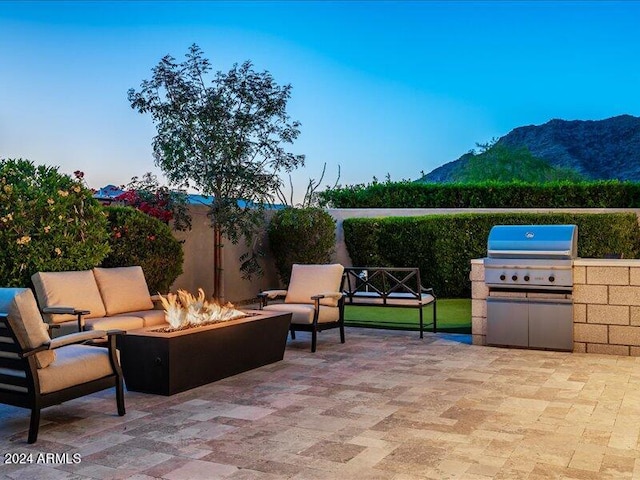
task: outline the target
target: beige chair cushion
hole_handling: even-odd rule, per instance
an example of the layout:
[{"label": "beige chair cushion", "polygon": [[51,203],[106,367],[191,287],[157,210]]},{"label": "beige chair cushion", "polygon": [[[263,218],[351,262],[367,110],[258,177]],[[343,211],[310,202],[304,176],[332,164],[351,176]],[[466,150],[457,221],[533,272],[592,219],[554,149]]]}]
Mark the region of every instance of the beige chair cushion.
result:
[{"label": "beige chair cushion", "polygon": [[[338,264],[316,265],[309,265],[293,264],[291,278],[285,300],[285,303],[301,304],[313,304],[312,296],[328,292],[339,292],[344,269],[342,265]],[[335,298],[322,298],[319,304],[336,307],[339,301]]]},{"label": "beige chair cushion", "polygon": [[[293,313],[292,314],[291,324],[313,324],[314,309],[314,305],[304,304],[282,304],[272,304],[264,307],[263,309],[269,311]],[[334,322],[339,320],[339,308],[335,307],[330,307],[321,305],[318,319],[318,323]]]},{"label": "beige chair cushion", "polygon": [[165,316],[165,310],[154,309],[152,310],[138,311],[128,312],[127,315],[130,316],[141,317],[144,323],[144,327],[160,325],[167,323]]},{"label": "beige chair cushion", "polygon": [[144,325],[144,320],[140,317],[127,314],[121,314],[123,315],[118,315],[93,319],[89,319],[85,321],[85,330],[102,330],[106,331],[111,330],[122,330],[127,331],[142,328]]},{"label": "beige chair cushion", "polygon": [[108,349],[84,345],[69,345],[56,350],[57,356],[54,362],[47,368],[38,370],[38,375],[40,383],[40,390],[42,394],[49,393],[114,374],[109,359]]},{"label": "beige chair cushion", "polygon": [[[36,291],[40,308],[59,306],[72,307],[79,310],[88,310],[91,312],[83,318],[95,318],[105,316],[106,311],[92,271],[86,271],[50,272],[38,272],[31,277]],[[45,319],[51,323],[59,323],[76,320],[76,315],[64,314],[44,314]]]},{"label": "beige chair cushion", "polygon": [[[50,342],[51,339],[48,333],[48,328],[43,320],[37,305],[34,295],[30,289],[22,289],[14,296],[10,306],[7,319],[10,326],[18,339],[25,347],[30,349],[39,347]],[[56,356],[54,351],[47,350],[36,354],[35,357],[38,368],[42,369],[47,367],[54,361]]]},{"label": "beige chair cushion", "polygon": [[144,275],[142,268],[138,266],[130,267],[104,268],[94,268],[93,272],[106,309],[106,312],[109,316],[133,311],[148,310],[153,309],[153,304]]}]

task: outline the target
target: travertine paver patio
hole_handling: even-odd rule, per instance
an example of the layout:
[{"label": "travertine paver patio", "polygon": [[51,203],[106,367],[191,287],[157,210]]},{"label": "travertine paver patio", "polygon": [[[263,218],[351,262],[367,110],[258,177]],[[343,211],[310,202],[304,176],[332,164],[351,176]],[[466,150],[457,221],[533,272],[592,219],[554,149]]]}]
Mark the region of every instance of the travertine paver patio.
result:
[{"label": "travertine paver patio", "polygon": [[640,358],[489,348],[461,343],[461,337],[429,334],[421,341],[416,333],[349,328],[345,345],[338,343],[336,331],[321,333],[317,354],[308,352],[308,337],[302,334],[288,345],[284,361],[171,397],[127,393],[127,416],[117,417],[111,391],[104,392],[45,410],[39,440],[35,446],[26,445],[27,411],[0,405],[0,453],[42,453],[80,453],[80,464],[0,465],[0,477],[19,479],[110,478],[223,479],[491,479],[611,479],[640,478]]}]

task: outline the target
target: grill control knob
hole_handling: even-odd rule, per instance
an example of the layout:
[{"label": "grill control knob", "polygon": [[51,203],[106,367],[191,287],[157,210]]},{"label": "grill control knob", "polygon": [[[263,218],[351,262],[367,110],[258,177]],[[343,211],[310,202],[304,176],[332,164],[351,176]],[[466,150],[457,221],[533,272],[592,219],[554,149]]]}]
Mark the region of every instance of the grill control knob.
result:
[{"label": "grill control knob", "polygon": [[555,281],[555,277],[552,275],[550,276],[549,277],[549,282],[553,282]]},{"label": "grill control knob", "polygon": [[524,281],[527,281],[527,283],[530,279],[531,278],[527,275],[524,276]]},{"label": "grill control knob", "polygon": [[500,280],[503,281],[507,278],[506,277],[503,273],[501,276],[500,274]]},{"label": "grill control knob", "polygon": [[513,275],[512,278],[513,281],[517,281],[518,279],[517,275]]}]

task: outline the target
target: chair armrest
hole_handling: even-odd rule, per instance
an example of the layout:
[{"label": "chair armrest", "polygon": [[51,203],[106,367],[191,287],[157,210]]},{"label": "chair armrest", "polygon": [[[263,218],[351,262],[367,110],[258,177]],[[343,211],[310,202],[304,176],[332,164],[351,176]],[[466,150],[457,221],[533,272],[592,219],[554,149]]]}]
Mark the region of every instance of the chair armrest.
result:
[{"label": "chair armrest", "polygon": [[433,288],[428,288],[422,287],[421,290],[422,293],[427,293],[431,295],[435,298],[436,298],[436,296]]},{"label": "chair armrest", "polygon": [[42,312],[48,314],[59,314],[86,315],[91,313],[90,310],[77,309],[73,307],[67,306],[50,306],[42,309]]},{"label": "chair armrest", "polygon": [[273,290],[266,290],[258,294],[258,297],[262,298],[266,297],[270,299],[274,299],[279,297],[283,297],[287,295],[287,290],[277,289]]},{"label": "chair armrest", "polygon": [[48,344],[45,344],[38,347],[31,349],[25,350],[19,354],[21,358],[26,358],[40,352],[48,350],[49,348]]},{"label": "chair armrest", "polygon": [[333,298],[337,300],[341,299],[345,294],[342,292],[325,292],[320,294],[312,296],[311,299],[313,300],[325,298]]},{"label": "chair armrest", "polygon": [[75,333],[70,334],[55,338],[49,342],[48,347],[50,349],[56,349],[68,345],[86,342],[87,341],[105,337],[107,334],[107,332],[100,330],[94,330],[90,331],[86,331]]}]

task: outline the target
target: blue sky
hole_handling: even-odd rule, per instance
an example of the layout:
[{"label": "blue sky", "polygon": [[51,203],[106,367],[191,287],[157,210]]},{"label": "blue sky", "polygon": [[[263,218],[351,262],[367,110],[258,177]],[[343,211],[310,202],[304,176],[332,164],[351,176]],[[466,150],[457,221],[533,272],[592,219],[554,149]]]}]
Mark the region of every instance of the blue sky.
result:
[{"label": "blue sky", "polygon": [[153,164],[151,141],[155,131],[151,119],[130,109],[126,90],[137,87],[166,53],[181,60],[190,44],[197,42],[217,70],[228,70],[233,63],[251,59],[257,70],[269,70],[280,84],[293,84],[289,114],[302,123],[302,134],[290,150],[307,155],[307,166],[294,174],[296,196],[303,194],[308,177],[317,177],[327,162],[326,183],[333,183],[340,164],[342,184],[362,183],[390,174],[392,179],[413,179],[491,139],[522,125],[540,124],[554,118],[596,120],[622,114],[640,115],[640,2],[517,2],[499,1],[427,2],[343,1],[129,2],[20,2],[0,1],[0,157],[23,157],[40,164],[58,165],[64,173],[83,170],[90,186],[127,183],[132,176],[159,171]]}]

